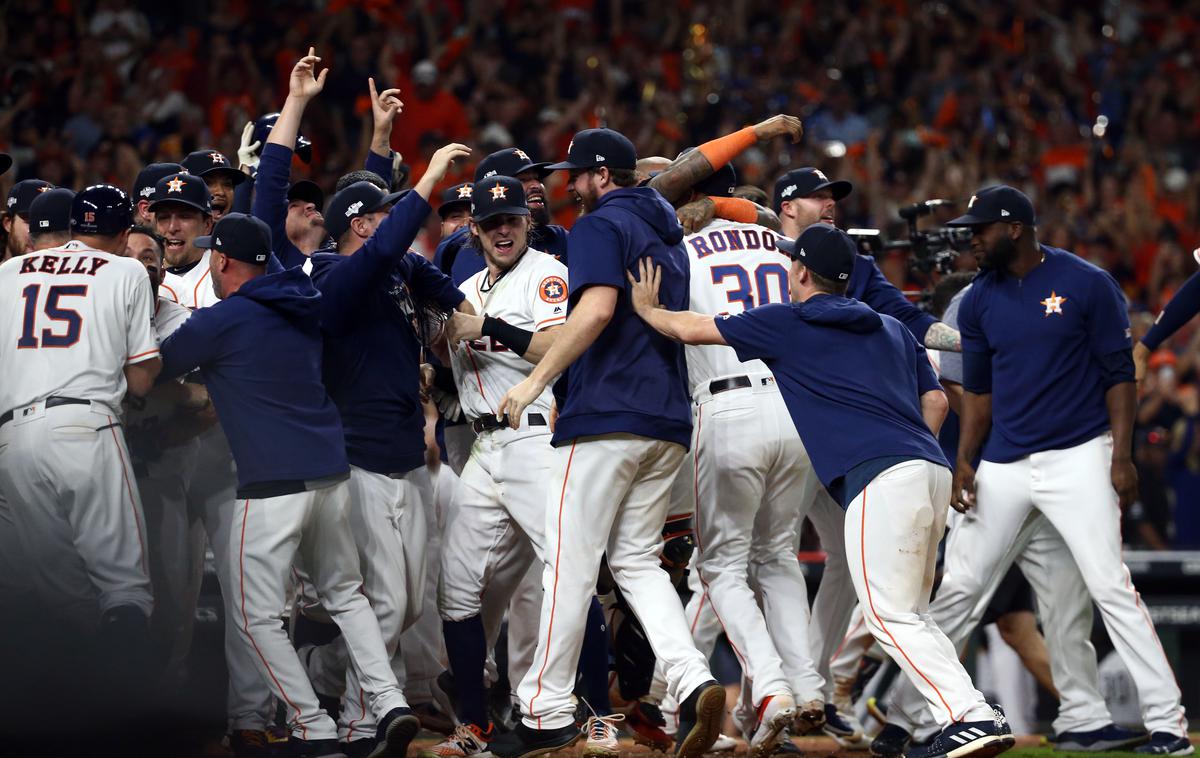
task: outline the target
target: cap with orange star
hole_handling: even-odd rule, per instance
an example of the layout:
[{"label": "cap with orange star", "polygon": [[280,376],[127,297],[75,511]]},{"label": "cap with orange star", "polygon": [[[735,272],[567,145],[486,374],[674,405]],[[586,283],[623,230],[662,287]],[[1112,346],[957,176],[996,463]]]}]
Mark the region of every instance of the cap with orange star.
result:
[{"label": "cap with orange star", "polygon": [[475,182],[472,193],[472,219],[478,222],[495,215],[505,214],[516,215],[529,215],[526,199],[522,183],[513,177],[498,175]]}]

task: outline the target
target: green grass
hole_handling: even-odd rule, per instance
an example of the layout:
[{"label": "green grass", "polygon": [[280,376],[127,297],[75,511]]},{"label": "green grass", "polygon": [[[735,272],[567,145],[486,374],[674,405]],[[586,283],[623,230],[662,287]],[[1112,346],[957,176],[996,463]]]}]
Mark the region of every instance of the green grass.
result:
[{"label": "green grass", "polygon": [[1015,747],[1003,754],[1004,758],[1102,758],[1106,756],[1113,758],[1128,758],[1133,755],[1132,751],[1090,752],[1074,752],[1056,751],[1048,747]]}]

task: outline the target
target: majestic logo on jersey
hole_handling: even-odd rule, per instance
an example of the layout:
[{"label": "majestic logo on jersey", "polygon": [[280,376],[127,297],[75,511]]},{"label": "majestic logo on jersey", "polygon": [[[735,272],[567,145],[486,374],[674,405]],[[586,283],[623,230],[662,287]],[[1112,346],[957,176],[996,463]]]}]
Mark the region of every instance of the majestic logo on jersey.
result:
[{"label": "majestic logo on jersey", "polygon": [[345,212],[345,216],[348,218],[358,214],[361,209],[363,205],[363,201],[356,201],[348,206]]},{"label": "majestic logo on jersey", "polygon": [[472,197],[473,189],[472,185],[464,185],[457,190],[457,195],[459,199],[469,199]]},{"label": "majestic logo on jersey", "polygon": [[1052,314],[1063,314],[1062,304],[1067,301],[1066,297],[1059,296],[1052,290],[1050,296],[1040,302],[1045,308],[1044,316],[1048,316]]},{"label": "majestic logo on jersey", "polygon": [[519,149],[514,150],[515,155],[522,159],[526,161],[530,161],[529,156],[523,151]]},{"label": "majestic logo on jersey", "polygon": [[793,184],[786,187],[781,193],[781,198],[788,198],[795,193],[798,187],[794,184]]},{"label": "majestic logo on jersey", "polygon": [[550,276],[543,279],[539,287],[539,295],[543,301],[554,304],[564,302],[567,298],[567,286],[565,281],[561,277],[555,276]]},{"label": "majestic logo on jersey", "polygon": [[167,184],[169,193],[181,192],[186,183],[177,177],[170,180]]},{"label": "majestic logo on jersey", "polygon": [[493,200],[498,200],[506,198],[507,188],[497,183],[490,190]]}]

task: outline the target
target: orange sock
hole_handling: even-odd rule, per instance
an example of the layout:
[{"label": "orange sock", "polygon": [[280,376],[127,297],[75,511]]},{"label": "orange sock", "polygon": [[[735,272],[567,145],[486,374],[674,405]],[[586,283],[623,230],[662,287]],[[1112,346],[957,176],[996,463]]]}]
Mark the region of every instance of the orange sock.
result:
[{"label": "orange sock", "polygon": [[718,138],[702,144],[698,149],[708,160],[714,170],[719,169],[757,142],[753,127],[746,127],[738,131]]},{"label": "orange sock", "polygon": [[744,223],[756,223],[758,218],[758,208],[754,203],[746,199],[729,197],[709,197],[714,205],[716,217],[732,221]]}]

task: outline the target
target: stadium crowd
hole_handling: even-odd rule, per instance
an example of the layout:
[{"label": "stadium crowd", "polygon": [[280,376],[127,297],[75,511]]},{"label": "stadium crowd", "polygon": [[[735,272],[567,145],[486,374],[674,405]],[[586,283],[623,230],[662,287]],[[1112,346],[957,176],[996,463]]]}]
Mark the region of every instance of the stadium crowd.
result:
[{"label": "stadium crowd", "polygon": [[[1086,257],[1116,275],[1130,299],[1137,332],[1195,268],[1190,251],[1200,243],[1199,171],[1190,145],[1200,136],[1199,3],[1131,2],[1084,5],[1057,0],[1005,6],[973,2],[778,3],[755,0],[631,3],[618,0],[559,0],[389,3],[370,0],[252,3],[236,0],[168,7],[130,0],[9,2],[0,31],[0,147],[17,161],[0,186],[33,176],[74,189],[102,180],[129,187],[141,166],[209,146],[236,157],[244,123],[278,108],[292,64],[311,42],[324,52],[333,75],[321,106],[307,113],[303,130],[315,145],[312,164],[295,163],[293,176],[311,178],[325,189],[361,160],[371,136],[367,77],[400,88],[405,109],[391,140],[411,176],[421,176],[436,146],[459,140],[483,155],[503,146],[521,145],[538,159],[562,155],[576,130],[604,123],[632,137],[642,155],[672,155],[710,135],[730,132],[762,113],[800,113],[808,135],[799,145],[775,140],[747,151],[736,164],[743,183],[766,187],[788,166],[813,165],[854,183],[857,191],[839,207],[842,226],[879,227],[889,239],[904,236],[897,208],[933,196],[962,202],[975,187],[1000,181],[1026,190],[1038,208],[1041,239]],[[1200,471],[1196,380],[1200,335],[1189,327],[1154,356],[1152,376],[1144,386],[1137,441],[1143,496],[1126,539],[1153,548],[1200,546],[1200,528],[1188,516]],[[556,221],[569,226],[575,215],[561,175],[546,181]],[[925,284],[895,253],[880,266],[893,283],[910,290]],[[416,247],[431,255],[439,233],[433,219]],[[466,164],[451,170],[439,189],[470,178]]]}]

